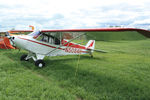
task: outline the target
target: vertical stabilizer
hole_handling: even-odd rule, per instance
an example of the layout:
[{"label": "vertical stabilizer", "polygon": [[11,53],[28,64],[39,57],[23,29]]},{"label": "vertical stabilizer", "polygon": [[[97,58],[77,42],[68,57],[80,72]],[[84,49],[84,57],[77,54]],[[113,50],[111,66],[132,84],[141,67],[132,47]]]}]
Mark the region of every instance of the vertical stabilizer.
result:
[{"label": "vertical stabilizer", "polygon": [[95,40],[88,40],[90,41],[86,44],[86,48],[89,49],[94,50],[95,46]]}]

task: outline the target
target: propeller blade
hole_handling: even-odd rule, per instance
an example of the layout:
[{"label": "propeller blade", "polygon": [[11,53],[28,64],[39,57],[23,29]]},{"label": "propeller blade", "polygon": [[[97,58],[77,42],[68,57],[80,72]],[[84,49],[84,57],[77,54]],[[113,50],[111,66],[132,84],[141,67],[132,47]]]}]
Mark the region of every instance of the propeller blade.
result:
[{"label": "propeller blade", "polygon": [[6,32],[5,36],[9,39],[12,46],[15,47],[15,45],[14,41],[13,41],[15,37],[10,35],[9,31],[7,32]]}]

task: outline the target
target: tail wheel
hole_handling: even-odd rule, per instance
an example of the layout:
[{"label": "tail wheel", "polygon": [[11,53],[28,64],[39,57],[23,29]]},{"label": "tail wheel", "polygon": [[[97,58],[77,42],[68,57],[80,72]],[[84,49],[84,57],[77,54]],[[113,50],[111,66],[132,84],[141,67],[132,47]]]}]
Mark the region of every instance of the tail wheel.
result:
[{"label": "tail wheel", "polygon": [[91,55],[91,58],[93,58],[93,55]]},{"label": "tail wheel", "polygon": [[35,66],[40,67],[38,68],[42,68],[46,65],[45,64],[43,60],[38,60],[36,61],[35,62]]},{"label": "tail wheel", "polygon": [[29,61],[27,60],[26,59],[27,55],[22,55],[20,58],[21,61]]}]

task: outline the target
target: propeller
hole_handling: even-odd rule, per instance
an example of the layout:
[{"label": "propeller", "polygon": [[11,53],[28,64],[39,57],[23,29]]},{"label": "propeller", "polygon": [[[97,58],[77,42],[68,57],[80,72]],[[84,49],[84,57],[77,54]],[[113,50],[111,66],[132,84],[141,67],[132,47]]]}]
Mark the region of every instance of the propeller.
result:
[{"label": "propeller", "polygon": [[21,50],[21,49],[16,47],[15,43],[14,42],[15,37],[10,34],[9,32],[10,31],[6,32],[5,36],[10,40],[11,45],[17,49],[18,49],[18,54]]},{"label": "propeller", "polygon": [[15,44],[13,40],[15,39],[15,37],[10,35],[9,31],[8,33],[7,31],[5,35],[10,41],[11,45],[15,47]]}]

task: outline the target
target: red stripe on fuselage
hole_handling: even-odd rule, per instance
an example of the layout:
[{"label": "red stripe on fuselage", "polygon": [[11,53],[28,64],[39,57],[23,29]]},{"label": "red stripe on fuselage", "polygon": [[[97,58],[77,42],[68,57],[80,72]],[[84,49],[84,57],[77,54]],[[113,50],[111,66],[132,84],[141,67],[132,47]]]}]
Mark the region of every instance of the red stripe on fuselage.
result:
[{"label": "red stripe on fuselage", "polygon": [[[64,44],[66,45],[63,46],[65,46],[72,47],[82,49],[86,49],[86,47],[76,44],[70,42],[68,43],[67,42],[66,40],[62,40],[62,45]],[[66,44],[65,43],[66,43],[68,44]]]},{"label": "red stripe on fuselage", "polygon": [[[18,38],[32,42],[42,45],[47,46],[52,48],[56,48],[56,47],[49,45],[45,44],[35,41],[24,38],[18,37]],[[69,46],[82,49],[84,49],[86,48],[79,45],[71,46],[71,44],[74,45],[72,42]],[[81,52],[84,53],[89,53],[86,51],[80,51],[81,54]],[[64,50],[66,49],[61,48],[57,48],[59,49]],[[65,46],[66,46],[66,45],[65,44]],[[67,44],[67,46],[68,46],[68,45]]]},{"label": "red stripe on fuselage", "polygon": [[[53,48],[58,48],[56,47],[42,43],[35,41],[24,38],[18,37],[18,38],[32,42],[42,45],[47,46]],[[57,49],[61,49],[63,50],[65,49],[59,48]]]}]

